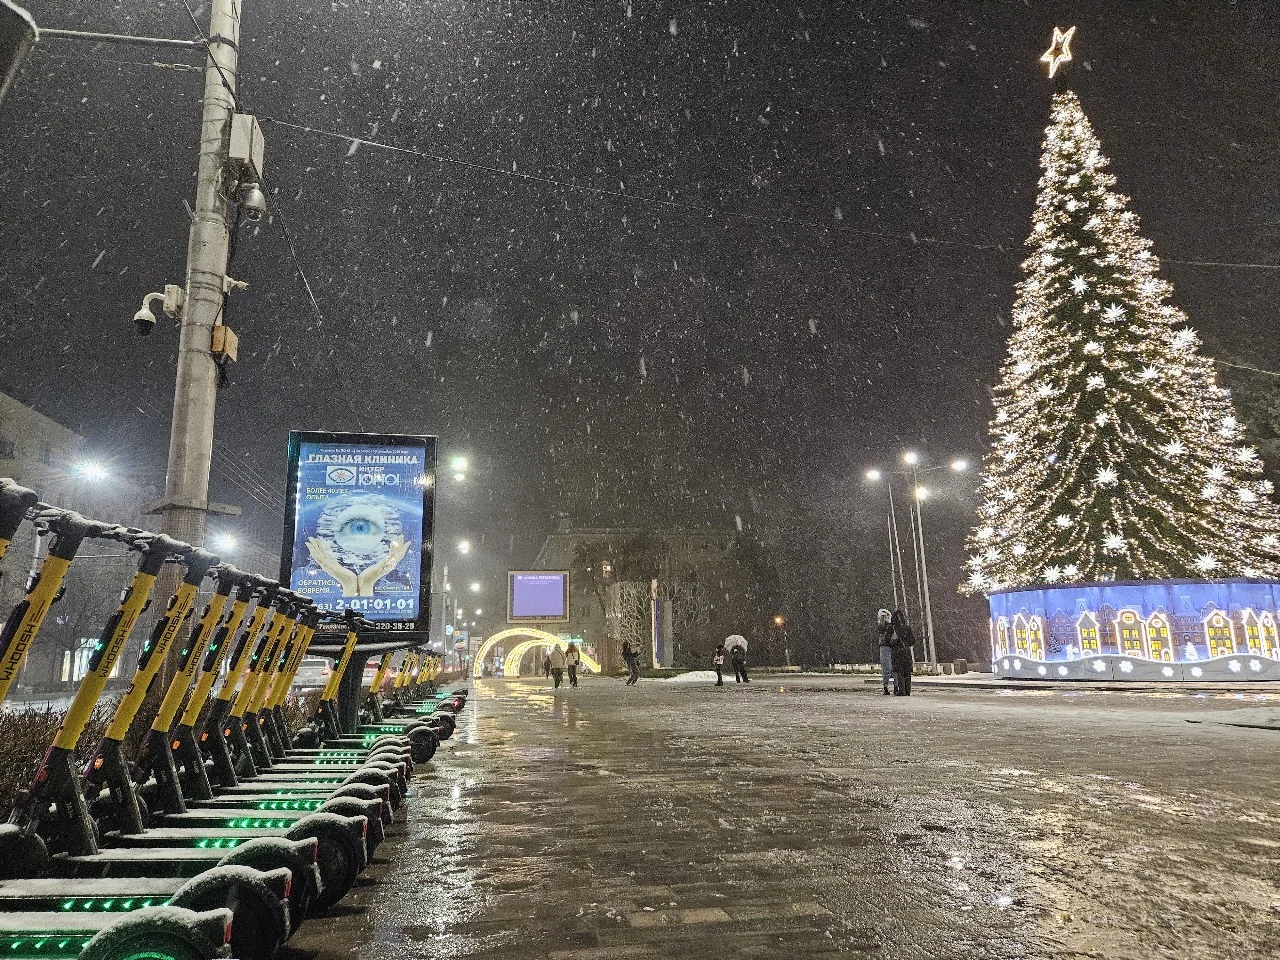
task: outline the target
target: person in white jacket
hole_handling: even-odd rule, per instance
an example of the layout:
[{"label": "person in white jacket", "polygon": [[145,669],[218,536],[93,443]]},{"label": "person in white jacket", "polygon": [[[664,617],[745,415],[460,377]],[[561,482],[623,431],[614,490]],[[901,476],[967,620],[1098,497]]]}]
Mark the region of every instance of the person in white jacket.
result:
[{"label": "person in white jacket", "polygon": [[560,688],[563,679],[566,663],[566,657],[564,649],[558,645],[552,647],[549,658],[550,662],[550,671],[552,675],[553,683],[554,688]]}]

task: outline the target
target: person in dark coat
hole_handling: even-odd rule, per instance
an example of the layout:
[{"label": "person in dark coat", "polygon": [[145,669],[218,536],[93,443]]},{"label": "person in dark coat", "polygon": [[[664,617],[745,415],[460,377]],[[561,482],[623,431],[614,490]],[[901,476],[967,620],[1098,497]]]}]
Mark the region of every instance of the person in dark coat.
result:
[{"label": "person in dark coat", "polygon": [[749,677],[747,673],[746,656],[746,651],[740,644],[736,644],[732,647],[730,655],[735,675],[735,682],[749,683]]},{"label": "person in dark coat", "polygon": [[622,655],[628,667],[629,675],[625,685],[635,685],[638,681],[640,677],[640,672],[639,655],[634,649],[628,641],[624,640],[622,644]]},{"label": "person in dark coat", "polygon": [[910,696],[914,664],[913,651],[915,636],[902,610],[897,610],[892,615],[891,621],[892,633],[892,659],[894,684],[893,695],[898,696]]},{"label": "person in dark coat", "polygon": [[718,644],[713,656],[713,665],[717,678],[715,686],[723,686],[723,671],[727,656],[727,653],[723,641]]},{"label": "person in dark coat", "polygon": [[879,609],[877,619],[877,632],[879,659],[882,675],[883,695],[890,695],[890,686],[893,676],[893,640],[894,630],[890,611],[886,609]]}]

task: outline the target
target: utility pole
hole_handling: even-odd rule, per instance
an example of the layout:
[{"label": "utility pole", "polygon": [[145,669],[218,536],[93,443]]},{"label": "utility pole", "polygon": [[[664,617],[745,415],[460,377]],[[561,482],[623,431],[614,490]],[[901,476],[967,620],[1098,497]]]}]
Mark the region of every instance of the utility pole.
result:
[{"label": "utility pole", "polygon": [[189,235],[184,307],[182,311],[176,381],[164,499],[153,507],[163,512],[163,533],[196,546],[204,542],[212,452],[216,399],[220,371],[213,352],[214,327],[221,323],[226,284],[229,239],[228,198],[234,187],[229,162],[229,149],[235,104],[241,0],[212,0],[203,99],[197,188]]}]

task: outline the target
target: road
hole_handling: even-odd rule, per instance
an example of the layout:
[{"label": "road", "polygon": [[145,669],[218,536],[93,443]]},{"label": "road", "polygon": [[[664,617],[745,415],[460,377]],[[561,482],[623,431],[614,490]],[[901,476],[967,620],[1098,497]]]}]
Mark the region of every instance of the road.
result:
[{"label": "road", "polygon": [[1280,807],[1275,774],[1280,732],[1223,726],[1234,710],[1280,703],[1277,697],[1064,691],[923,690],[911,698],[884,698],[876,686],[808,677],[721,688],[646,680],[634,689],[598,677],[555,695],[540,681],[479,681],[458,732],[410,799],[411,815],[384,847],[366,882],[333,919],[308,923],[293,941],[286,960],[546,957],[561,960],[863,955],[884,958],[1260,958],[1280,955]]}]

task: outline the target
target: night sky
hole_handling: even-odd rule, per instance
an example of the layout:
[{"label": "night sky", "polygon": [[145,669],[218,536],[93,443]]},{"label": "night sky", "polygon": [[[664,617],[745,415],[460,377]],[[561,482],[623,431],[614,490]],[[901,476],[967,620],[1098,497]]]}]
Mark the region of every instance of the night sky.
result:
[{"label": "night sky", "polygon": [[[1051,89],[1037,60],[1055,24],[1079,26],[1068,74],[1185,310],[1217,356],[1280,368],[1275,322],[1280,270],[1196,263],[1280,264],[1279,33],[1265,0],[1156,2],[606,2],[572,0],[306,3],[246,0],[242,38],[240,108],[264,120],[268,192],[283,216],[320,312],[309,302],[278,217],[242,229],[230,274],[251,284],[229,307],[242,352],[220,397],[213,499],[244,506],[239,532],[278,546],[288,429],[432,433],[476,465],[464,487],[444,479],[437,526],[443,546],[467,535],[478,548],[456,576],[483,579],[496,612],[503,568],[528,564],[558,513],[581,524],[742,527],[780,566],[784,608],[801,634],[849,636],[884,599],[883,493],[863,482],[862,472],[912,446],[935,461],[980,456],[1035,188]],[[181,51],[43,41],[0,111],[0,388],[87,435],[121,472],[159,479],[166,454],[177,332],[169,321],[144,341],[129,322],[145,293],[182,280],[197,141],[201,74],[145,65],[202,62]],[[190,38],[194,33],[181,1],[26,2],[40,25]],[[936,610],[973,611],[954,595],[974,499],[972,478],[946,478],[928,507]],[[273,119],[490,168],[451,163],[287,127]]]}]

